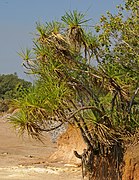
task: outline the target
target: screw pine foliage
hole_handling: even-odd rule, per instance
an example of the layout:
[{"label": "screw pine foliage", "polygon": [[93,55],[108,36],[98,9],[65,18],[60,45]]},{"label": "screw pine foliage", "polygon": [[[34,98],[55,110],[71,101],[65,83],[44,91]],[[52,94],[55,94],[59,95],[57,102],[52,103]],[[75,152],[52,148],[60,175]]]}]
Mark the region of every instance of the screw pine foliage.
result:
[{"label": "screw pine foliage", "polygon": [[[38,23],[37,26],[38,33],[34,41],[34,46],[32,50],[33,57],[28,50],[21,54],[26,68],[27,72],[36,75],[36,82],[33,88],[20,99],[16,101],[16,104],[21,110],[11,118],[12,123],[24,132],[26,130],[34,137],[39,138],[41,133],[48,128],[47,123],[52,119],[57,122],[64,123],[70,123],[76,125],[80,130],[83,138],[87,145],[87,150],[80,157],[83,161],[83,176],[88,175],[89,179],[122,179],[121,167],[123,159],[123,155],[127,143],[132,142],[132,137],[137,134],[137,130],[139,126],[139,35],[139,4],[137,0],[129,1],[125,1],[125,7],[119,6],[118,14],[114,15],[107,11],[107,16],[102,16],[99,24],[95,26],[96,32],[95,36],[90,30],[90,26],[87,27],[88,20],[85,20],[85,15],[76,11],[67,13],[62,17],[61,22],[55,22],[47,23],[42,25]],[[30,56],[27,58],[27,53]]]}]

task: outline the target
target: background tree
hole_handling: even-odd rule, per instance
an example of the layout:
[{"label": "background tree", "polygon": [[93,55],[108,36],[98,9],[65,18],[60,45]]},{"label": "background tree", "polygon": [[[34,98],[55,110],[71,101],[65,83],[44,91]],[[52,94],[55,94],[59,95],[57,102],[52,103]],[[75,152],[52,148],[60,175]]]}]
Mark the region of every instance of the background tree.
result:
[{"label": "background tree", "polygon": [[[8,110],[8,105],[12,99],[18,98],[23,93],[23,88],[25,91],[25,89],[27,90],[30,86],[31,88],[31,82],[28,82],[24,80],[19,78],[15,72],[14,74],[0,75],[0,111],[4,111]],[[22,90],[22,93],[21,92]]]},{"label": "background tree", "polygon": [[[51,22],[44,25],[37,23],[37,28],[38,32],[37,36],[34,40],[34,46],[32,50],[27,50],[20,54],[24,60],[24,65],[29,73],[35,74],[37,78],[36,83],[28,93],[24,93],[22,97],[14,103],[21,110],[10,119],[16,127],[20,128],[21,132],[27,130],[30,135],[36,138],[40,137],[41,132],[51,130],[48,126],[48,121],[58,122],[56,128],[65,123],[73,124],[80,129],[83,138],[87,145],[87,149],[80,155],[75,151],[75,155],[82,159],[82,164],[83,178],[87,173],[90,179],[121,179],[122,174],[120,169],[122,164],[124,151],[127,143],[131,142],[132,136],[136,134],[139,123],[139,105],[138,101],[139,81],[138,77],[139,63],[138,35],[139,30],[138,25],[139,18],[138,9],[138,1],[125,1],[125,8],[119,6],[119,13],[113,16],[109,11],[107,17],[102,16],[100,20],[100,24],[95,27],[98,34],[94,36],[89,26],[86,26],[88,21],[83,13],[75,11],[67,13],[61,18],[62,22]],[[127,19],[124,15],[128,15]]]}]

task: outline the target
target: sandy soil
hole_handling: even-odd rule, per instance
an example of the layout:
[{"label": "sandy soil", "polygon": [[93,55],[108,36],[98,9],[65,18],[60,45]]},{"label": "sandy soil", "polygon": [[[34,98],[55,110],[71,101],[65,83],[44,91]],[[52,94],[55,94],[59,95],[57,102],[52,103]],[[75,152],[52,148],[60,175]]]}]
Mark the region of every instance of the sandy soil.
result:
[{"label": "sandy soil", "polygon": [[43,141],[43,143],[31,139],[26,135],[23,136],[25,137],[20,137],[10,124],[7,121],[6,117],[4,117],[0,116],[0,180],[80,180],[81,178],[81,170],[80,168],[70,164],[65,164],[65,163],[61,161],[52,163],[49,158],[57,149],[57,147],[56,143],[52,143],[48,134],[45,134]]}]

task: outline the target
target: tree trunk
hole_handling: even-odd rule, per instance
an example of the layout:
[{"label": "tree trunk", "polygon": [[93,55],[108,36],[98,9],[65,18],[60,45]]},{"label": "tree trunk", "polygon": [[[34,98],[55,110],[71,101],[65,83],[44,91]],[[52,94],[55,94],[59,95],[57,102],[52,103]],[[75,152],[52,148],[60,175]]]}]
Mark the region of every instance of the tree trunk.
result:
[{"label": "tree trunk", "polygon": [[96,150],[91,148],[89,149],[84,149],[82,155],[79,154],[75,151],[74,153],[76,157],[81,159],[82,165],[82,173],[83,179],[86,175],[87,176],[89,180],[121,180],[122,178],[122,174],[123,156],[124,152],[123,148],[121,144],[118,143],[114,145],[109,147],[110,148],[105,147],[101,147],[101,148]]}]

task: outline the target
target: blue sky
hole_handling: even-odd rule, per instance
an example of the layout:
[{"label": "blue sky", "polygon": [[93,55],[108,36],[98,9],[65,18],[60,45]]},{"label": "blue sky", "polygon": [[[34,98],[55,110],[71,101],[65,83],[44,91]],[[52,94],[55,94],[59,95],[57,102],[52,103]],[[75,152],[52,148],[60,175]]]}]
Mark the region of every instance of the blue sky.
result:
[{"label": "blue sky", "polygon": [[39,21],[43,23],[48,22],[52,20],[59,20],[61,16],[65,14],[66,11],[77,9],[79,11],[83,12],[87,12],[88,17],[93,19],[92,23],[94,25],[98,22],[100,17],[108,10],[112,12],[112,13],[116,13],[116,5],[123,3],[123,0],[66,0],[0,0],[0,74],[7,74],[17,72],[18,76],[25,79],[30,80],[24,73],[24,68],[20,65],[22,64],[22,60],[19,56],[17,52],[20,52],[21,48],[26,48],[26,47],[30,48],[32,45],[32,41],[33,37],[32,33],[35,32],[35,24]]}]

